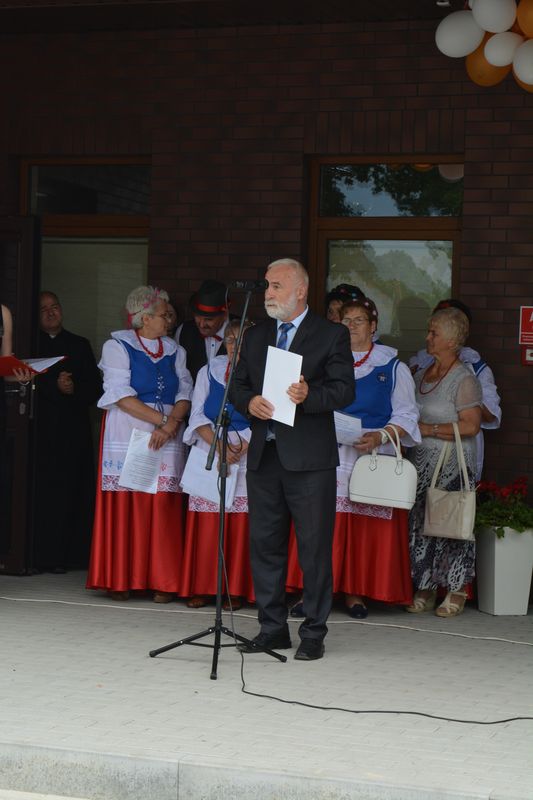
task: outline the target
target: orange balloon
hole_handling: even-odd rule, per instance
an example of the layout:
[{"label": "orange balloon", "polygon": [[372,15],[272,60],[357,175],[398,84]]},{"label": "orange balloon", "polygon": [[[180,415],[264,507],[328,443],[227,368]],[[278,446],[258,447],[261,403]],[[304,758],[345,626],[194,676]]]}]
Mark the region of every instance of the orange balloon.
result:
[{"label": "orange balloon", "polygon": [[478,85],[486,87],[494,86],[503,81],[513,66],[511,65],[500,67],[495,66],[489,63],[485,57],[484,52],[486,42],[493,34],[486,34],[481,44],[471,53],[466,58],[466,70],[471,80]]},{"label": "orange balloon", "polygon": [[530,93],[533,93],[533,85],[529,84],[526,83],[520,80],[516,75],[513,69],[513,76],[516,82],[521,88]]},{"label": "orange balloon", "polygon": [[517,10],[517,22],[526,37],[533,37],[533,0],[520,0]]}]

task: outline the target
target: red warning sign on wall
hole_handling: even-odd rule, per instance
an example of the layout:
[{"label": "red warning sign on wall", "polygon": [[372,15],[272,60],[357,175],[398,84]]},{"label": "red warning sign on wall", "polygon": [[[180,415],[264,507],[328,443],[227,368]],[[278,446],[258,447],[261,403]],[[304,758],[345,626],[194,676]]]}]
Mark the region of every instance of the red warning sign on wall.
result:
[{"label": "red warning sign on wall", "polygon": [[520,322],[519,345],[533,345],[533,306],[522,306],[520,309]]}]

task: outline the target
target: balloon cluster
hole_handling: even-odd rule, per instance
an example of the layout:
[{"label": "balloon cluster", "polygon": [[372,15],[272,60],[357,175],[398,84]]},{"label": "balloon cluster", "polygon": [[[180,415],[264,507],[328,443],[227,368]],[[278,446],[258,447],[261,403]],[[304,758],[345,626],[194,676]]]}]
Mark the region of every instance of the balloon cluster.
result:
[{"label": "balloon cluster", "polygon": [[472,81],[481,86],[493,86],[501,82],[511,70],[517,83],[528,92],[533,92],[533,0],[519,0],[518,6],[514,0],[468,0],[468,9],[452,13],[442,20],[436,31],[436,43],[439,50],[447,56],[457,58],[466,57],[466,70]]}]

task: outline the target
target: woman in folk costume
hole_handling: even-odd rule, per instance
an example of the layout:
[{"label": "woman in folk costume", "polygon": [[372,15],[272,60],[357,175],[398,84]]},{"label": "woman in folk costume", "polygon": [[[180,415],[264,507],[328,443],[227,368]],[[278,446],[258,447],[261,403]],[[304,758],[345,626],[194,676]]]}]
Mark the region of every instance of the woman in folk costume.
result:
[{"label": "woman in folk costume", "polygon": [[[251,434],[248,420],[240,414],[228,402],[227,406],[229,418],[227,459],[230,471],[237,470],[235,495],[231,506],[226,510],[224,550],[227,581],[225,589],[229,596],[223,607],[238,609],[244,599],[253,600],[254,596],[249,557],[249,536],[246,479],[246,454]],[[188,598],[187,605],[193,608],[203,607],[216,592],[219,518],[219,504],[202,497],[200,485],[197,494],[190,495],[186,527],[181,595]],[[189,424],[184,434],[184,442],[202,450],[206,458],[214,436],[214,427],[221,405],[240,325],[240,320],[229,321],[225,330],[224,341],[227,355],[217,356],[199,370],[194,391]],[[245,330],[252,324],[245,323]]]},{"label": "woman in folk costume", "polygon": [[[179,484],[185,460],[185,448],[182,442],[183,421],[189,410],[193,379],[185,368],[185,351],[166,335],[168,308],[168,293],[150,286],[139,286],[128,295],[126,305],[132,330],[115,331],[104,345],[100,365],[104,378],[104,393],[97,406],[106,410],[103,422],[95,519],[87,588],[107,589],[113,599],[126,600],[130,590],[154,590],[154,602],[168,602],[180,589],[184,509]],[[162,454],[156,494],[121,487],[121,472],[133,429],[150,432],[149,448]]]},{"label": "woman in folk costume", "polygon": [[[403,446],[411,447],[420,441],[413,379],[407,366],[397,359],[397,350],[372,341],[377,328],[378,313],[374,302],[366,297],[345,304],[340,311],[341,323],[349,327],[354,364],[356,389],[354,402],[342,411],[361,420],[362,435],[353,445],[339,444],[340,465],[337,470],[337,509],[333,545],[333,590],[344,594],[347,613],[353,618],[362,619],[368,615],[364,597],[391,603],[408,604],[413,600],[409,553],[408,513],[404,510],[352,502],[349,498],[349,481],[357,456],[370,453],[374,447],[380,452],[393,453],[393,447],[378,429],[396,427]],[[299,611],[298,604],[291,612],[294,617]]]}]

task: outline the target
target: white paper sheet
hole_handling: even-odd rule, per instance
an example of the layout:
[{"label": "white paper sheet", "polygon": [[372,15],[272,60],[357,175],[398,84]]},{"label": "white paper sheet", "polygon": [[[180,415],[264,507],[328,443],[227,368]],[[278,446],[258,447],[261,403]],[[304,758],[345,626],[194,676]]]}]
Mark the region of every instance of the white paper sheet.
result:
[{"label": "white paper sheet", "polygon": [[63,360],[67,357],[63,356],[60,356],[58,357],[40,358],[36,358],[24,359],[24,363],[31,367],[35,372],[40,373],[47,371],[50,367]]},{"label": "white paper sheet", "polygon": [[362,434],[361,419],[342,412],[334,411],[334,418],[337,442],[340,444],[344,444],[352,446],[355,442],[359,440]]},{"label": "white paper sheet", "polygon": [[269,346],[267,356],[262,393],[263,397],[273,404],[274,408],[272,419],[294,427],[294,421],[296,405],[288,396],[287,391],[292,383],[298,383],[300,378],[303,359],[301,355],[280,348]]},{"label": "white paper sheet", "polygon": [[119,486],[156,495],[162,455],[162,451],[150,449],[148,445],[152,434],[147,431],[143,431],[133,428],[131,435],[124,463],[119,480]]},{"label": "white paper sheet", "polygon": [[[218,455],[215,456],[211,470],[205,470],[208,453],[197,446],[193,445],[190,450],[186,465],[180,483],[182,488],[185,493],[205,498],[218,505],[220,498],[219,487]],[[229,473],[226,480],[226,508],[230,508],[234,500],[237,480],[238,464],[228,466]]]}]

